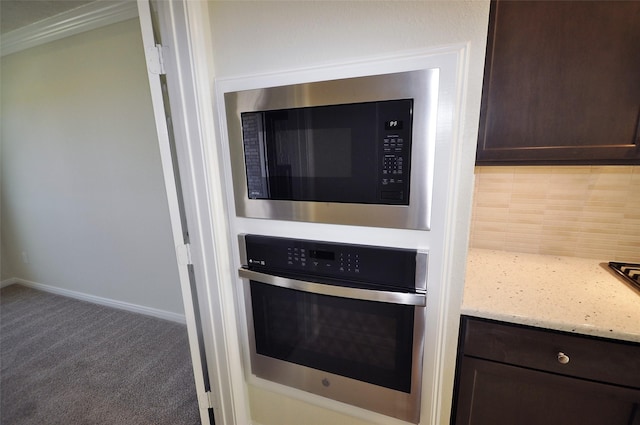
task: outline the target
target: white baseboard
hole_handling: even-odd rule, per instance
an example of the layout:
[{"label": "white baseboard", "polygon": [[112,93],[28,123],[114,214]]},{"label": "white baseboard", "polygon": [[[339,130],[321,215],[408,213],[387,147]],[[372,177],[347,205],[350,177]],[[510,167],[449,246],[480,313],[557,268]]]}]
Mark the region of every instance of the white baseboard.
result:
[{"label": "white baseboard", "polygon": [[17,283],[17,280],[14,278],[10,278],[5,280],[0,281],[0,288],[3,288],[10,285]]},{"label": "white baseboard", "polygon": [[18,278],[12,278],[1,282],[3,288],[5,286],[5,282],[9,282],[6,285],[18,284],[39,290],[89,302],[105,306],[142,314],[159,318],[183,324],[187,324],[185,316],[180,314],[125,302],[106,298],[44,284],[30,281]]}]

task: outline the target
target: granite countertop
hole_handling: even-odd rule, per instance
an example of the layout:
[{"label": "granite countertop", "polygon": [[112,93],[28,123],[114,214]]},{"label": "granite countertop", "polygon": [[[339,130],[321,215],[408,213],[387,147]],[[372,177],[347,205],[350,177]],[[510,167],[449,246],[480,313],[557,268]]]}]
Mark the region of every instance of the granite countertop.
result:
[{"label": "granite countertop", "polygon": [[462,314],[588,335],[640,342],[640,291],[613,273],[608,267],[606,261],[571,257],[531,254],[478,249],[469,249]]}]

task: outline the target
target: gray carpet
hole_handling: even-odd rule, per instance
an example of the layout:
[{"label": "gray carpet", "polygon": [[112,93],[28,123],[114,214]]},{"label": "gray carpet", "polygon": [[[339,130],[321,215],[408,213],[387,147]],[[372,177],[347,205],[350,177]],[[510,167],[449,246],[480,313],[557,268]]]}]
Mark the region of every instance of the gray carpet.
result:
[{"label": "gray carpet", "polygon": [[5,425],[148,425],[200,425],[196,394],[185,326],[176,323],[51,294],[12,284],[0,290],[0,424]]}]

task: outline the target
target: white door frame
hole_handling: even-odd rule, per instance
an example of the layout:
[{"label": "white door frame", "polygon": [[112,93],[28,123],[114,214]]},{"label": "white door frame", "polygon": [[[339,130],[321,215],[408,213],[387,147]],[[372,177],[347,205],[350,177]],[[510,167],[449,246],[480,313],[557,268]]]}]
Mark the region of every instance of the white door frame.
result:
[{"label": "white door frame", "polygon": [[[212,92],[213,68],[211,63],[210,36],[207,2],[176,0],[153,3],[159,15],[159,31],[162,39],[161,60],[166,76],[171,120],[181,187],[177,188],[159,74],[149,73],[149,77],[173,233],[180,269],[180,277],[202,423],[209,424],[208,407],[213,407],[216,425],[250,424],[249,413],[238,339],[232,276],[228,219],[226,215],[225,195],[222,191],[224,175],[220,166],[213,107],[210,102]],[[137,0],[147,61],[154,61],[153,57],[157,52],[150,10],[150,0]],[[181,193],[189,236],[189,246],[185,248],[178,198]],[[200,352],[202,342],[208,369],[203,371]],[[205,373],[210,385],[210,393],[205,390]],[[196,318],[200,319],[202,334],[198,333]]]}]

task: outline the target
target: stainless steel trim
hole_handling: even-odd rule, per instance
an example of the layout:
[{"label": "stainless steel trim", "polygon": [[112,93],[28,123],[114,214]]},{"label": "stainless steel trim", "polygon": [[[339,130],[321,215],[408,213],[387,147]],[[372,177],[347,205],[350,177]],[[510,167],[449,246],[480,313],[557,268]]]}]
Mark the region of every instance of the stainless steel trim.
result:
[{"label": "stainless steel trim", "polygon": [[[408,229],[430,230],[431,211],[439,80],[439,69],[435,68],[396,73],[266,88],[224,93],[236,214],[240,217],[273,219]],[[316,202],[284,201],[248,199],[240,113],[245,112],[300,107],[399,99],[414,98],[410,197],[409,206],[403,206]]]},{"label": "stainless steel trim", "polygon": [[248,263],[247,257],[246,240],[245,238],[246,234],[239,234],[238,237],[238,245],[240,256],[240,264],[245,267]]},{"label": "stainless steel trim", "polygon": [[311,293],[354,299],[405,305],[412,305],[422,307],[426,306],[426,295],[421,293],[409,293],[363,289],[323,284],[281,277],[240,268],[239,273],[240,277],[284,288],[293,289]]},{"label": "stainless steel trim", "polygon": [[428,251],[423,250],[419,250],[416,255],[415,287],[416,291],[421,292],[426,292],[427,287],[428,269]]}]

